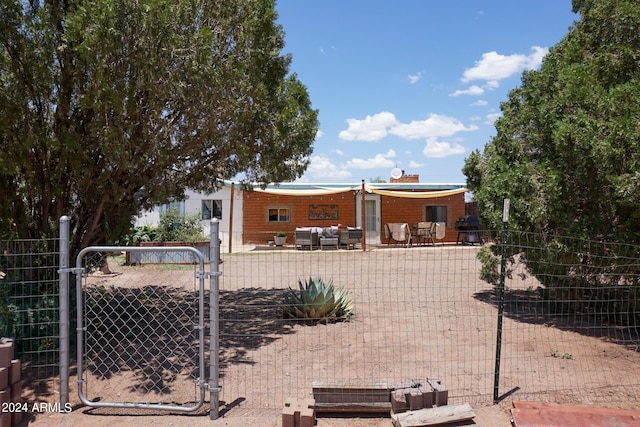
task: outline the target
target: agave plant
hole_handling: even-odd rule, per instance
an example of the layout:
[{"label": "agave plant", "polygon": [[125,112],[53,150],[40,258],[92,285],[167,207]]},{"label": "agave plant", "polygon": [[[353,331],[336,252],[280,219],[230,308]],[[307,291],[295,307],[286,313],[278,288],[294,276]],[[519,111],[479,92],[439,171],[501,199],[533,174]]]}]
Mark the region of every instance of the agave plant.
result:
[{"label": "agave plant", "polygon": [[298,318],[321,322],[345,319],[349,317],[353,314],[353,303],[346,292],[341,287],[335,288],[332,279],[326,283],[320,278],[315,279],[311,278],[305,282],[299,279],[298,284],[299,290],[290,289],[285,295],[285,300],[284,313],[286,317]]}]

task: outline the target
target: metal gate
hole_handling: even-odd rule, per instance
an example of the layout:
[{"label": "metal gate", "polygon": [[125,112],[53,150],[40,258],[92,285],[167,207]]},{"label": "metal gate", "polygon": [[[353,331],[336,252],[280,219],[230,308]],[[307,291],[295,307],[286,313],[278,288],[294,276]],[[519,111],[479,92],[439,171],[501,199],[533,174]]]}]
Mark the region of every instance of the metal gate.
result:
[{"label": "metal gate", "polygon": [[[96,407],[148,409],[195,413],[203,407],[207,387],[211,394],[210,418],[215,419],[218,415],[218,379],[217,340],[211,338],[217,336],[217,262],[211,262],[211,272],[205,272],[205,256],[194,247],[110,247],[97,246],[84,248],[77,256],[75,269],[77,284],[77,348],[78,392],[80,400],[86,405]],[[106,255],[125,253],[138,255],[151,254],[155,264],[121,267],[122,273],[103,273]],[[209,309],[210,383],[206,381],[205,348],[205,300],[211,298]],[[211,258],[219,258],[219,245],[214,245],[212,239]],[[205,291],[205,278],[210,278],[210,290]]]}]

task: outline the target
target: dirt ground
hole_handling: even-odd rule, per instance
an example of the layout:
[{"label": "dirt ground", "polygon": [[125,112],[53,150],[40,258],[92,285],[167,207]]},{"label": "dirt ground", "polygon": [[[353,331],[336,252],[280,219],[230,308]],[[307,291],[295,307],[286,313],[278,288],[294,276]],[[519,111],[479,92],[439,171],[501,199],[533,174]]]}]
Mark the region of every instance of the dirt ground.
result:
[{"label": "dirt ground", "polygon": [[[222,328],[221,355],[222,416],[214,422],[208,418],[208,394],[203,408],[193,415],[158,414],[137,410],[89,408],[79,402],[76,376],[70,378],[72,413],[27,413],[23,425],[152,426],[280,426],[283,399],[310,397],[310,383],[336,379],[380,380],[392,384],[417,375],[438,375],[450,389],[450,403],[470,403],[476,415],[474,422],[458,424],[491,427],[511,426],[509,412],[511,400],[535,400],[562,403],[638,408],[640,403],[640,352],[600,334],[585,332],[578,327],[539,319],[536,303],[522,298],[533,293],[530,280],[512,281],[505,306],[504,341],[500,389],[503,399],[497,406],[491,403],[496,336],[496,306],[490,287],[479,279],[475,247],[379,248],[366,253],[360,251],[290,252],[225,256],[220,291]],[[282,323],[280,306],[274,304],[287,288],[301,277],[326,275],[328,265],[335,281],[350,291],[358,314],[352,321],[316,326]],[[121,274],[110,277],[90,277],[86,282],[104,289],[141,289],[150,287],[179,289],[170,295],[184,295],[185,301],[196,286],[192,270],[157,267],[129,267],[115,264],[111,268]],[[106,395],[106,399],[137,400],[142,383],[140,371],[126,365],[128,361],[114,356],[113,365],[121,368],[109,375],[128,385],[116,393],[99,387],[108,382],[89,379],[98,385],[89,397]],[[330,416],[322,414],[317,419],[317,427],[379,427],[392,425],[390,417]],[[141,352],[120,342],[103,350],[104,354]],[[175,376],[168,379],[163,371],[156,380],[174,391],[182,386]],[[152,348],[164,337],[151,335],[138,346]],[[184,371],[186,388],[193,390],[192,372]],[[163,318],[173,325],[183,312]],[[29,395],[27,401],[39,400],[38,396]]]}]

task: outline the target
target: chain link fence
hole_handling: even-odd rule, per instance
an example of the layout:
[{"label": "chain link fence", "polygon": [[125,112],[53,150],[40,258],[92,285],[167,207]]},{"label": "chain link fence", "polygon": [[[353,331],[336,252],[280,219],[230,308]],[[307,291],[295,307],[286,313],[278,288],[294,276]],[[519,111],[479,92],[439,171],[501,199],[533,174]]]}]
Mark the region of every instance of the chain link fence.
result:
[{"label": "chain link fence", "polygon": [[[79,256],[81,272],[78,312],[78,361],[79,393],[84,404],[104,408],[130,408],[194,412],[203,407],[205,393],[204,336],[204,261],[198,251],[192,248],[147,248],[144,253],[154,252],[154,266],[150,268],[144,265],[126,265],[123,255],[109,258],[105,252],[115,249],[98,247],[84,249]],[[109,259],[118,264],[117,269],[104,268]],[[129,252],[141,254],[141,248],[129,248]]]}]

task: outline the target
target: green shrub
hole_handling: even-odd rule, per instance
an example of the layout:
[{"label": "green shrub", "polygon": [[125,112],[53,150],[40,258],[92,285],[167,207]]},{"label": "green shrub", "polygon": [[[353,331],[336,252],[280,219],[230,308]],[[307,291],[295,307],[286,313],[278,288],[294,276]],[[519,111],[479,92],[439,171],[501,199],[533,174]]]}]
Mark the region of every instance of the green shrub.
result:
[{"label": "green shrub", "polygon": [[160,216],[160,221],[157,230],[156,241],[183,241],[191,243],[206,240],[203,233],[204,231],[199,214],[188,215],[184,213],[180,214],[177,208],[173,207],[166,210]]}]

